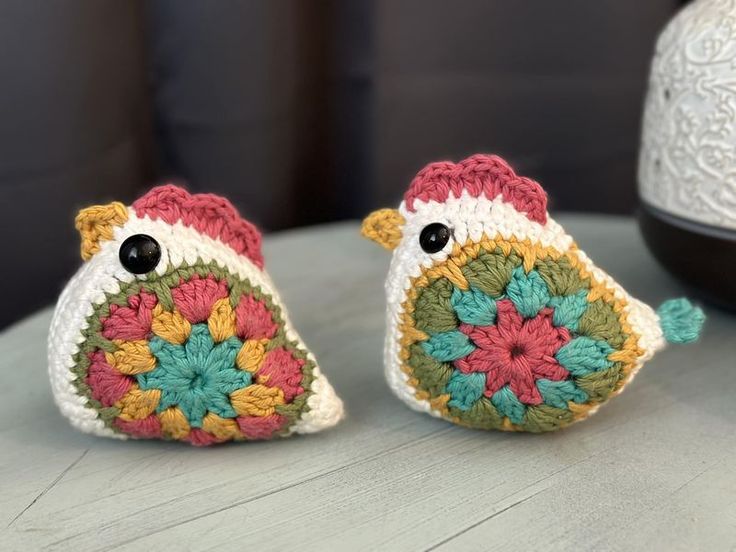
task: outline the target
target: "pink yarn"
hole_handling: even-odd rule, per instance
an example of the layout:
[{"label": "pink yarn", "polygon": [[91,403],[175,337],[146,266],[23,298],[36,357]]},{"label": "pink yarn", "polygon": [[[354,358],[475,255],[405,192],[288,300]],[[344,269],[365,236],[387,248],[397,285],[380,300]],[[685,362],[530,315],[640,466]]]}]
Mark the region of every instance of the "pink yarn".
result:
[{"label": "pink yarn", "polygon": [[192,428],[186,439],[188,441],[193,445],[198,446],[208,446],[217,443],[221,442],[218,438],[211,434],[199,428]]},{"label": "pink yarn", "polygon": [[249,439],[267,439],[271,438],[273,433],[281,429],[287,423],[288,419],[282,415],[275,414],[263,417],[245,416],[241,416],[236,419],[242,433]]},{"label": "pink yarn", "polygon": [[122,374],[110,366],[106,361],[104,352],[98,349],[89,355],[90,363],[87,376],[85,381],[90,388],[92,398],[98,401],[105,407],[109,407],[113,405],[127,393],[131,386],[132,382],[130,378]]},{"label": "pink yarn", "polygon": [[563,327],[555,327],[552,322],[553,310],[549,308],[542,309],[536,317],[524,320],[518,312],[511,300],[505,299],[497,302],[497,323],[492,326],[474,326],[462,323],[459,330],[468,335],[478,348],[466,357],[455,362],[456,367],[464,373],[475,372],[485,372],[487,378],[485,395],[490,397],[507,384],[522,403],[530,405],[542,404],[543,399],[535,383],[539,377],[559,381],[567,379],[569,372],[558,363],[554,356],[561,346],[570,341],[571,337],[569,331]]},{"label": "pink yarn", "polygon": [[283,348],[278,348],[267,353],[261,366],[256,373],[258,382],[270,387],[280,387],[283,391],[285,400],[289,402],[296,396],[304,392],[301,386],[302,374],[302,368],[304,361],[294,358],[290,352]]},{"label": "pink yarn", "polygon": [[237,335],[242,339],[261,339],[265,338],[270,339],[276,334],[278,327],[274,322],[270,311],[264,302],[260,301],[251,295],[242,297],[235,310]]},{"label": "pink yarn", "polygon": [[547,196],[541,186],[531,179],[517,176],[511,167],[499,156],[476,154],[456,164],[449,162],[437,162],[429,164],[416,175],[404,197],[407,209],[415,212],[414,204],[416,200],[427,202],[431,201],[444,202],[451,196],[458,198],[465,190],[471,197],[478,197],[482,194],[489,199],[493,199],[499,195],[521,213],[525,213],[530,220],[543,224],[547,221]]},{"label": "pink yarn", "polygon": [[179,286],[170,290],[176,307],[187,320],[192,323],[204,322],[209,318],[214,304],[217,300],[228,297],[229,293],[226,281],[216,279],[214,275],[210,274],[205,278],[195,275],[186,282],[182,281]]},{"label": "pink yarn", "polygon": [[128,300],[128,307],[111,304],[108,317],[102,319],[102,334],[106,339],[135,340],[142,340],[147,339],[151,330],[152,312],[157,303],[156,295],[145,292],[131,296]]},{"label": "pink yarn", "polygon": [[160,422],[158,418],[155,414],[152,414],[141,420],[126,421],[119,418],[115,419],[114,423],[118,428],[124,432],[139,438],[160,438],[162,435]]},{"label": "pink yarn", "polygon": [[213,194],[191,194],[182,188],[170,184],[154,188],[133,203],[132,207],[139,217],[147,216],[154,220],[160,219],[170,224],[181,221],[184,226],[191,227],[212,238],[217,239],[230,246],[239,254],[245,255],[259,268],[263,268],[263,259],[261,249],[261,235],[253,224],[241,218],[234,206],[226,199]]}]

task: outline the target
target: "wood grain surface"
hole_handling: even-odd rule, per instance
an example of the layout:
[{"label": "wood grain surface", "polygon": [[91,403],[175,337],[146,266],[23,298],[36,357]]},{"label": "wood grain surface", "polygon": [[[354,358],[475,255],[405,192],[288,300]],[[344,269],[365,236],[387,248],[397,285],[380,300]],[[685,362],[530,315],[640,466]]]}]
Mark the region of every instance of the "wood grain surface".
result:
[{"label": "wood grain surface", "polygon": [[[703,340],[698,345],[668,348],[646,366],[629,388],[591,419],[555,434],[531,435],[466,430],[409,410],[390,394],[382,375],[383,283],[390,255],[359,237],[356,223],[311,228],[269,236],[265,247],[267,267],[281,290],[294,322],[346,404],[348,417],[338,428],[319,434],[274,442],[246,443],[199,449],[177,443],[105,440],[78,433],[56,412],[46,377],[45,341],[51,310],[44,310],[0,333],[0,550],[7,550],[344,550],[709,550],[736,550],[736,318],[711,308]],[[652,304],[686,293],[647,253],[632,219],[568,216],[559,218],[584,250],[633,294]]]}]

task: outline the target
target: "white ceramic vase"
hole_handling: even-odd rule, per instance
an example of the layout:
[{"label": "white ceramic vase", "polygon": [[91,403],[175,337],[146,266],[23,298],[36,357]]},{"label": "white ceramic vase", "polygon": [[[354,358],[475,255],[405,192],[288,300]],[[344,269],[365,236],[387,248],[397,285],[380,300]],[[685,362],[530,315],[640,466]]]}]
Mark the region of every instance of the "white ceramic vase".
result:
[{"label": "white ceramic vase", "polygon": [[644,116],[639,171],[639,190],[642,203],[642,228],[648,244],[657,258],[676,274],[703,291],[706,296],[730,307],[736,307],[736,286],[731,275],[736,268],[736,0],[695,0],[676,15],[659,36],[652,65]]}]

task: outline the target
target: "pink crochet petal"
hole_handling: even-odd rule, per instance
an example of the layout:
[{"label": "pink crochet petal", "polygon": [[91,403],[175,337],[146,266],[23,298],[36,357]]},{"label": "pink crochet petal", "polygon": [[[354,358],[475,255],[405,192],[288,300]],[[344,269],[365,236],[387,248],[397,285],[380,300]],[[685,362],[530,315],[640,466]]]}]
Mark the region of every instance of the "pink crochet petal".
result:
[{"label": "pink crochet petal", "polygon": [[454,364],[457,369],[466,374],[476,372],[488,372],[492,370],[495,370],[498,363],[497,355],[492,351],[478,348],[464,358],[455,361]]},{"label": "pink crochet petal", "polygon": [[278,348],[271,351],[266,355],[262,365],[256,373],[258,382],[269,387],[278,387],[282,389],[286,402],[290,401],[296,396],[304,392],[301,386],[303,361],[295,358],[290,352],[283,348]]},{"label": "pink crochet petal", "polygon": [[241,339],[271,339],[276,334],[278,327],[274,322],[270,311],[264,302],[257,299],[251,295],[247,295],[242,297],[235,310],[237,333]]},{"label": "pink crochet petal", "polygon": [[175,305],[184,317],[191,323],[198,323],[206,321],[209,317],[213,306],[216,301],[228,296],[228,290],[226,281],[219,281],[211,274],[204,278],[195,275],[188,282],[183,282],[171,291]]},{"label": "pink crochet petal", "polygon": [[553,314],[553,310],[549,308],[545,308],[533,319],[526,320],[520,334],[520,340],[528,345],[529,354],[536,357],[549,356],[553,355],[565,344],[571,339],[569,331],[566,327],[555,327],[552,320]]},{"label": "pink crochet petal", "polygon": [[521,377],[512,377],[509,385],[512,392],[516,395],[520,402],[529,405],[537,405],[543,402],[541,395],[536,386],[535,379],[528,375]]},{"label": "pink crochet petal", "polygon": [[561,381],[567,379],[569,376],[569,371],[563,367],[552,357],[544,357],[535,367],[535,375],[539,378],[543,378],[556,381]]},{"label": "pink crochet petal", "polygon": [[144,340],[148,338],[151,330],[152,311],[157,303],[156,295],[145,292],[131,296],[128,300],[128,306],[110,305],[109,316],[102,319],[102,334],[106,339],[135,340]]},{"label": "pink crochet petal", "polygon": [[245,416],[241,416],[236,419],[242,433],[249,439],[268,439],[272,437],[274,433],[283,428],[286,424],[288,419],[282,415],[274,414],[273,415],[261,417]]},{"label": "pink crochet petal", "polygon": [[510,382],[508,382],[507,374],[501,371],[493,370],[486,373],[486,385],[485,396],[490,397]]},{"label": "pink crochet petal", "polygon": [[162,435],[159,418],[154,414],[152,414],[141,420],[127,421],[116,418],[114,424],[116,427],[125,433],[140,438],[160,438]]},{"label": "pink crochet petal", "polygon": [[207,446],[221,442],[218,438],[211,434],[199,428],[192,428],[189,434],[186,438],[187,441],[196,446]]},{"label": "pink crochet petal", "polygon": [[123,397],[130,388],[132,384],[132,379],[120,373],[109,365],[106,361],[104,353],[97,349],[95,352],[89,355],[90,363],[87,376],[85,380],[91,391],[92,398],[100,402],[104,407],[110,407]]},{"label": "pink crochet petal", "polygon": [[502,339],[509,340],[514,340],[523,327],[523,318],[518,312],[512,301],[508,299],[505,299],[497,302],[497,321],[495,326],[498,330],[498,334]]},{"label": "pink crochet petal", "polygon": [[475,326],[464,324],[459,327],[461,332],[465,333],[477,347],[484,348],[492,347],[494,343],[498,343],[502,339],[499,333],[499,328],[496,326]]}]

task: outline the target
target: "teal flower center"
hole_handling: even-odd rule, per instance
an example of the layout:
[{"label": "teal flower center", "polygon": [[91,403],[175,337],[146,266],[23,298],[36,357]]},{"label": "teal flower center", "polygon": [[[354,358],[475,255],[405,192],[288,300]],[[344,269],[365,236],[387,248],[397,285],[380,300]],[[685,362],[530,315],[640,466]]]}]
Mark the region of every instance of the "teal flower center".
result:
[{"label": "teal flower center", "polygon": [[230,394],[251,384],[251,374],[238,368],[234,360],[243,344],[237,337],[231,337],[217,344],[213,339],[207,325],[201,323],[193,326],[190,336],[184,344],[173,344],[157,336],[153,337],[150,342],[150,349],[157,361],[156,368],[149,372],[137,375],[137,380],[141,389],[146,390],[157,389],[161,391],[161,399],[156,412],[175,406],[180,408],[192,427],[202,427],[202,420],[210,412],[224,418],[235,418],[237,414],[230,403]]}]

